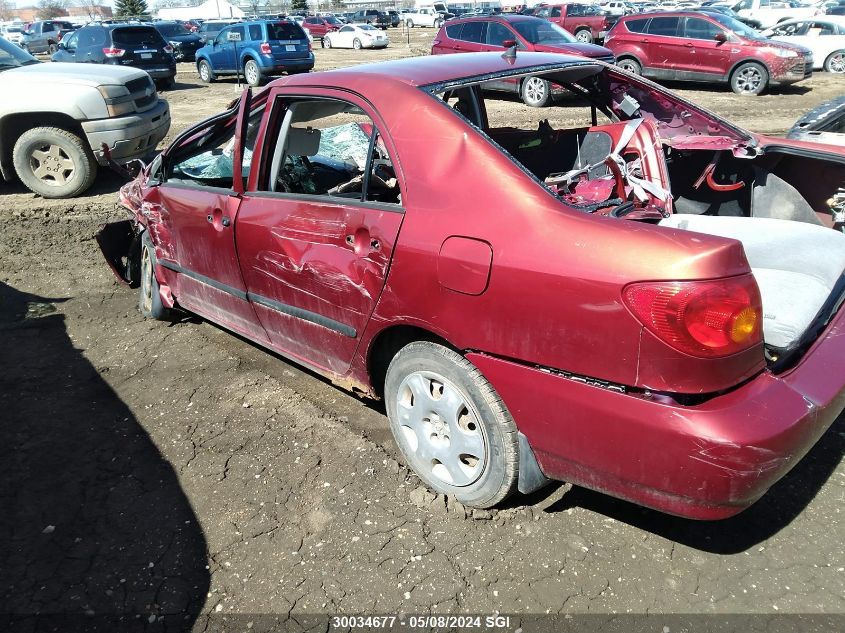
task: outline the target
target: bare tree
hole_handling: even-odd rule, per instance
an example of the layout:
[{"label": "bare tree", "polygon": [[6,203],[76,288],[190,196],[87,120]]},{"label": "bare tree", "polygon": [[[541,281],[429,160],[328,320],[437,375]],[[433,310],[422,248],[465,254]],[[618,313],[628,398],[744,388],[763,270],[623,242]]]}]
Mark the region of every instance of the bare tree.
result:
[{"label": "bare tree", "polygon": [[7,21],[11,20],[14,14],[15,10],[15,4],[7,0],[0,0],[0,20]]},{"label": "bare tree", "polygon": [[38,7],[37,16],[40,19],[49,19],[66,16],[67,0],[39,0],[37,7]]}]

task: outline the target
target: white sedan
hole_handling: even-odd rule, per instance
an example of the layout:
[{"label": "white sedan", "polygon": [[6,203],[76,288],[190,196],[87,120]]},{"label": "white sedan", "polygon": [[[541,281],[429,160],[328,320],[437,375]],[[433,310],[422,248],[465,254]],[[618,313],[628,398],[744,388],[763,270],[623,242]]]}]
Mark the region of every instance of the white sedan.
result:
[{"label": "white sedan", "polygon": [[811,50],[814,61],[814,69],[823,69],[830,72],[845,73],[845,17],[839,16],[816,16],[809,19],[793,19],[784,21],[762,32],[763,36],[776,40],[796,44]]},{"label": "white sedan", "polygon": [[381,30],[369,24],[348,24],[336,31],[326,34],[323,40],[323,46],[326,48],[352,48],[356,49],[367,48],[385,48],[389,43],[389,37]]}]

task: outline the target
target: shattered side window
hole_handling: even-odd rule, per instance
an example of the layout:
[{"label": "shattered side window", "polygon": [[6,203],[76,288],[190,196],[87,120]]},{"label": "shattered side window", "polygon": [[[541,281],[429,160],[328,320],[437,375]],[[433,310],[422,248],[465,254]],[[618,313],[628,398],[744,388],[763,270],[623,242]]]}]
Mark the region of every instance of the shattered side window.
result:
[{"label": "shattered side window", "polygon": [[[204,130],[200,130],[190,138],[170,156],[167,182],[231,189],[234,170],[233,161],[235,142],[234,134],[237,115],[233,113],[229,116],[215,120]],[[247,177],[249,173],[255,141],[264,109],[263,106],[251,112],[249,118],[241,168],[243,177]]]},{"label": "shattered side window", "polygon": [[322,99],[294,101],[288,104],[275,147],[269,177],[268,189],[275,192],[336,197],[354,200],[397,204],[401,202],[400,192],[392,161],[371,118],[355,105],[337,100]]}]

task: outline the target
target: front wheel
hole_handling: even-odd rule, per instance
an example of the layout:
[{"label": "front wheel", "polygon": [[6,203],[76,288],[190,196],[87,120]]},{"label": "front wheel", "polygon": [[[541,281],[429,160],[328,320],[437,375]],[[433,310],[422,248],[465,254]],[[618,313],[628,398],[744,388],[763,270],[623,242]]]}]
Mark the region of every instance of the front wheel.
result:
[{"label": "front wheel", "polygon": [[522,83],[520,95],[524,103],[531,107],[545,107],[550,101],[551,88],[549,82],[537,77],[529,77]]},{"label": "front wheel", "polygon": [[829,55],[824,64],[824,68],[827,72],[838,73],[845,73],[845,50],[841,50],[833,52]]},{"label": "front wheel", "polygon": [[93,184],[97,171],[97,163],[88,144],[75,134],[63,129],[48,127],[37,127],[24,132],[18,139],[13,148],[13,162],[17,175],[25,186],[34,192],[46,198],[69,198],[78,196]]},{"label": "front wheel", "polygon": [[154,247],[146,230],[142,237],[139,294],[139,310],[144,317],[159,320],[170,320],[172,311],[164,306],[161,300],[160,287],[155,275],[155,266],[156,260]]},{"label": "front wheel", "polygon": [[198,73],[201,81],[205,83],[210,83],[215,80],[215,76],[209,63],[205,60],[200,60],[197,65]]},{"label": "front wheel", "polygon": [[450,495],[466,506],[481,508],[490,507],[502,501],[516,489],[518,474],[518,433],[514,421],[494,389],[477,368],[459,354],[441,345],[422,341],[409,344],[401,349],[391,361],[385,378],[385,400],[392,433],[407,463],[428,486],[438,492]]},{"label": "front wheel", "polygon": [[583,43],[593,43],[593,37],[591,31],[588,29],[583,29],[576,31],[575,36],[578,42]]},{"label": "front wheel", "polygon": [[253,87],[259,86],[262,80],[262,76],[257,63],[254,60],[250,59],[246,61],[244,68],[244,76],[248,84]]},{"label": "front wheel", "polygon": [[411,21],[410,19],[406,21],[406,27],[410,29],[414,27],[414,23],[412,19]]},{"label": "front wheel", "polygon": [[765,89],[768,83],[769,78],[768,73],[762,65],[754,62],[746,62],[737,67],[731,76],[730,82],[731,88],[734,93],[745,96],[756,96],[762,93]]},{"label": "front wheel", "polygon": [[362,48],[362,44],[360,40],[356,38],[353,42],[353,48],[357,50],[359,50]]},{"label": "front wheel", "polygon": [[434,28],[439,29],[441,28],[443,23],[442,22],[441,20],[436,20],[433,25]]}]

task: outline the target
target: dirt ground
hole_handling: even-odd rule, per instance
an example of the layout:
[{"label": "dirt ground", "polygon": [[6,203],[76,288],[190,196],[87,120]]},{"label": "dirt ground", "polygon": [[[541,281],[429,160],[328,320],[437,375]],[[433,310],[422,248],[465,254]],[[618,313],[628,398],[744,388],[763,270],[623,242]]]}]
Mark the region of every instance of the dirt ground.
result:
[{"label": "dirt ground", "polygon": [[[44,201],[14,184],[4,184],[0,214],[0,330],[3,334],[0,408],[0,629],[20,631],[161,627],[170,630],[259,630],[279,626],[326,631],[332,628],[318,614],[383,613],[571,614],[564,622],[514,620],[503,630],[564,630],[634,630],[634,622],[608,614],[649,614],[647,630],[845,630],[845,530],[843,526],[845,426],[841,417],[806,458],[751,509],[731,520],[703,524],[667,516],[576,487],[554,485],[496,511],[473,512],[426,491],[399,462],[380,404],[359,400],[294,366],[196,318],[169,325],[140,318],[136,294],[116,284],[91,237],[102,222],[123,216],[114,201],[120,179],[103,173],[91,193],[72,201]],[[739,98],[721,88],[672,87],[752,131],[783,133],[800,114],[845,90],[845,78],[819,73],[807,82],[754,99]],[[234,79],[202,86],[190,64],[180,65],[177,88],[166,93],[174,119],[170,137],[202,117],[216,113],[237,94]],[[319,69],[424,52],[433,32],[416,30],[409,49],[393,30],[394,45],[384,51],[316,50]],[[679,624],[669,614],[684,614],[694,625]],[[748,620],[730,614],[758,614]]]}]

